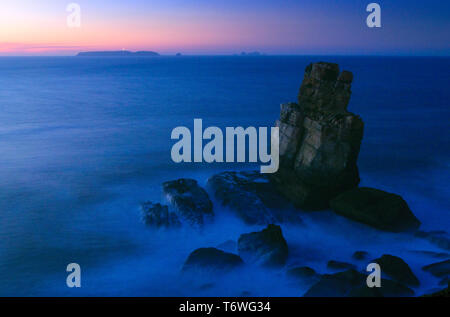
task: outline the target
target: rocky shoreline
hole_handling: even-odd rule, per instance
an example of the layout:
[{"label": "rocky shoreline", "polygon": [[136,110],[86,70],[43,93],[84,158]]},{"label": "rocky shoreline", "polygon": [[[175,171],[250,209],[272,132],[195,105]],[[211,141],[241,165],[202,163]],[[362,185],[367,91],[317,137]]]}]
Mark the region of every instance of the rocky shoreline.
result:
[{"label": "rocky shoreline", "polygon": [[[264,226],[264,230],[248,233],[242,233],[234,247],[218,248],[205,247],[193,251],[185,262],[182,272],[197,269],[224,273],[249,264],[270,268],[284,268],[289,255],[289,241],[285,240],[282,230],[283,224],[301,223],[300,212],[330,209],[339,215],[381,231],[411,233],[420,238],[426,239],[445,249],[449,241],[447,233],[436,234],[419,231],[420,223],[401,196],[377,189],[358,187],[360,181],[357,161],[364,131],[364,123],[361,117],[346,110],[350,99],[353,74],[347,71],[340,72],[338,64],[320,62],[311,64],[306,68],[297,103],[283,104],[277,125],[280,129],[280,170],[270,177],[256,172],[225,172],[214,175],[208,179],[206,188],[202,188],[196,180],[183,178],[163,183],[163,191],[169,205],[147,202],[141,206],[143,220],[148,226],[176,228],[186,225],[203,228],[214,219],[214,207],[209,195],[211,194],[219,204],[225,206],[246,224]],[[308,267],[287,268],[286,275],[311,286],[304,296],[415,296],[414,289],[420,282],[408,264],[394,255],[386,254],[375,260],[370,260],[368,252],[355,250],[353,259],[369,263],[374,262],[380,264],[383,273],[382,288],[368,288],[365,283],[367,276],[365,268],[329,259],[328,268],[337,273],[320,275]],[[448,281],[450,269],[448,260],[424,266],[423,270],[442,279],[442,284]]]}]

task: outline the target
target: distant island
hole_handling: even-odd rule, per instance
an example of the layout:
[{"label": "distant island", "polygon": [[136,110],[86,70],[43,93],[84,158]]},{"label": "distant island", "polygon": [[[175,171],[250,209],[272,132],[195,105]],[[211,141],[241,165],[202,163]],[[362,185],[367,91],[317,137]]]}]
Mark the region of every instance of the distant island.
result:
[{"label": "distant island", "polygon": [[119,50],[121,51],[99,51],[81,52],[77,54],[77,56],[82,57],[153,57],[160,56],[160,54],[156,52],[150,51],[140,51],[134,52],[123,50]]},{"label": "distant island", "polygon": [[241,52],[241,56],[261,56],[262,54],[260,52],[256,51],[252,52]]}]

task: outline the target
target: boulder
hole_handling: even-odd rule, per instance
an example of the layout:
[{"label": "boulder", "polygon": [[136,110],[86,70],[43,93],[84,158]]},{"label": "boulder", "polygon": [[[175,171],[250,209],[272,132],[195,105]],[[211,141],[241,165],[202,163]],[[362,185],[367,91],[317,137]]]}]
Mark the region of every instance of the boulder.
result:
[{"label": "boulder", "polygon": [[237,255],[219,250],[215,248],[199,248],[191,253],[185,262],[182,271],[194,270],[198,270],[219,271],[229,271],[233,269],[241,266],[244,264],[241,258]]},{"label": "boulder", "polygon": [[419,281],[412,271],[407,263],[400,258],[392,255],[386,254],[381,257],[375,260],[371,261],[371,262],[379,264],[381,269],[381,272],[389,276],[392,280],[397,282],[403,284],[411,286],[417,286],[420,284]]},{"label": "boulder", "polygon": [[361,287],[365,283],[366,279],[365,275],[356,271],[356,270],[351,269],[346,271],[333,274],[324,274],[317,283],[312,286],[304,295],[306,297],[344,297],[348,295],[352,289]]},{"label": "boulder", "polygon": [[310,284],[316,282],[320,278],[320,274],[319,274],[313,269],[309,267],[305,266],[301,267],[297,267],[290,269],[286,272],[286,275],[290,278],[294,279],[302,284]]},{"label": "boulder", "polygon": [[267,228],[261,231],[241,235],[238,240],[238,254],[247,262],[255,263],[263,266],[267,266],[271,267],[284,265],[288,256],[288,246],[282,234],[282,231],[280,227],[276,225],[270,224]]},{"label": "boulder", "polygon": [[306,69],[303,81],[299,92],[298,103],[290,103],[281,105],[280,120],[276,123],[280,130],[280,170],[273,176],[273,180],[281,192],[293,202],[298,207],[309,210],[317,210],[327,208],[330,199],[342,192],[355,187],[359,184],[359,173],[356,165],[363,133],[364,124],[360,117],[347,111],[347,106],[350,99],[353,76],[350,72],[345,71],[341,73],[337,64],[321,62],[309,65]]},{"label": "boulder", "polygon": [[143,222],[147,225],[159,227],[177,227],[181,225],[177,215],[173,212],[169,212],[168,206],[158,203],[146,202],[141,205],[141,210],[142,218]]},{"label": "boulder", "polygon": [[343,262],[331,260],[327,263],[327,268],[331,270],[338,271],[343,271],[351,269],[356,269],[356,267],[354,264]]},{"label": "boulder", "polygon": [[349,292],[348,297],[410,297],[415,295],[414,291],[402,284],[397,282],[386,279],[381,279],[381,287],[379,288],[376,287],[370,288],[366,285],[363,285],[353,289]]},{"label": "boulder", "polygon": [[240,172],[225,172],[214,175],[207,182],[208,188],[213,192],[215,197],[221,204],[230,208],[239,217],[246,223],[252,225],[256,224],[265,225],[274,223],[289,222],[301,222],[299,215],[287,201],[279,194],[274,186],[270,182],[267,176],[256,171],[244,171]]},{"label": "boulder", "polygon": [[450,260],[447,260],[443,261],[424,266],[423,269],[424,270],[428,272],[437,277],[446,277],[450,276]]},{"label": "boulder", "polygon": [[397,282],[385,279],[381,279],[381,288],[369,288],[366,283],[367,276],[364,274],[352,269],[346,271],[333,274],[324,274],[319,281],[310,288],[304,295],[306,297],[405,297],[414,295],[414,291],[407,287]]},{"label": "boulder", "polygon": [[190,179],[177,179],[179,180],[170,181],[163,183],[163,191],[170,203],[177,209],[178,215],[192,225],[202,225],[207,218],[212,218],[213,214],[213,205],[206,191],[198,185],[197,181]]},{"label": "boulder", "polygon": [[395,232],[406,231],[416,229],[420,226],[420,222],[411,211],[407,203],[403,200],[401,196],[376,189],[370,188],[356,188],[345,192],[332,199],[330,203],[332,209],[337,213],[348,218],[382,230]]}]

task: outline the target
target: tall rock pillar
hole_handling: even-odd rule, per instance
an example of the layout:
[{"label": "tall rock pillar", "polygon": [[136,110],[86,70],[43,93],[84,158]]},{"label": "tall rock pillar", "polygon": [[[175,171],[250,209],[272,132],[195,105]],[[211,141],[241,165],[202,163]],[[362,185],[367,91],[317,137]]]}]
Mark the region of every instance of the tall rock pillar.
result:
[{"label": "tall rock pillar", "polygon": [[311,64],[306,68],[303,81],[298,96],[298,103],[290,103],[281,105],[280,120],[276,122],[280,130],[280,170],[273,176],[279,190],[297,206],[304,209],[315,210],[327,208],[330,200],[338,194],[357,186],[360,180],[357,165],[357,160],[363,135],[364,124],[360,117],[346,110],[350,99],[353,74],[347,71],[340,72],[338,64],[320,62]]}]

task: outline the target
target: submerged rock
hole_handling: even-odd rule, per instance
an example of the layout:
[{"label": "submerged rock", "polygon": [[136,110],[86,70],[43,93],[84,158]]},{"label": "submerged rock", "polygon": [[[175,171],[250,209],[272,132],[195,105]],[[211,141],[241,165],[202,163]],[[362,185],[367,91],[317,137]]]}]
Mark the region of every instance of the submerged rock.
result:
[{"label": "submerged rock", "polygon": [[327,263],[327,268],[331,270],[340,271],[342,271],[350,269],[356,269],[356,267],[354,264],[343,262],[331,260]]},{"label": "submerged rock", "polygon": [[193,225],[202,225],[205,221],[207,217],[213,217],[213,205],[206,191],[198,185],[197,181],[190,179],[177,179],[179,180],[170,181],[163,183],[163,191],[170,202],[177,210],[180,217],[184,219]]},{"label": "submerged rock", "polygon": [[346,271],[333,274],[324,274],[319,281],[310,288],[304,295],[306,297],[405,297],[414,295],[414,291],[407,287],[397,282],[385,279],[381,279],[381,288],[369,288],[366,283],[366,275],[355,270],[351,269]]},{"label": "submerged rock", "polygon": [[390,280],[386,279],[382,279],[380,288],[375,287],[371,288],[367,287],[367,285],[363,285],[359,287],[353,289],[349,292],[348,297],[409,297],[414,296],[415,292],[403,284]]},{"label": "submerged rock", "polygon": [[206,269],[212,271],[229,271],[233,269],[241,266],[244,264],[241,258],[237,255],[219,250],[215,248],[199,248],[191,253],[185,262],[182,270],[185,271],[199,269]]},{"label": "submerged rock", "polygon": [[400,258],[392,255],[385,254],[381,257],[377,259],[372,261],[373,262],[379,264],[381,269],[381,272],[389,276],[393,280],[402,284],[413,286],[417,286],[420,284],[419,281],[412,271],[407,263]]},{"label": "submerged rock", "polygon": [[320,274],[319,274],[313,269],[309,267],[305,266],[301,267],[296,267],[288,270],[286,273],[287,276],[294,279],[302,284],[310,284],[317,281],[320,277]]},{"label": "submerged rock", "polygon": [[280,120],[276,122],[280,130],[280,168],[273,179],[278,186],[279,190],[299,207],[305,209],[315,210],[327,208],[330,199],[342,192],[358,186],[360,180],[357,165],[357,160],[363,135],[364,124],[360,117],[347,111],[347,106],[350,99],[353,74],[344,70],[341,74],[337,64],[321,62],[309,65],[306,69],[298,98],[298,104],[290,103],[281,105]]},{"label": "submerged rock", "polygon": [[282,234],[282,230],[279,226],[271,224],[267,226],[267,228],[261,231],[241,235],[238,240],[238,251],[240,256],[247,262],[256,263],[263,266],[281,266],[285,264],[288,256],[288,246]]},{"label": "submerged rock", "polygon": [[396,232],[411,230],[416,229],[420,226],[420,221],[414,215],[409,208],[408,204],[403,200],[401,196],[372,188],[357,188],[343,193],[331,200],[330,204],[332,209],[337,213],[351,219],[371,226],[382,230]]},{"label": "submerged rock", "polygon": [[446,288],[440,291],[431,294],[427,294],[423,296],[425,297],[450,297],[450,284],[448,284]]},{"label": "submerged rock", "polygon": [[298,214],[286,200],[278,193],[273,185],[269,181],[267,176],[255,171],[244,171],[242,172],[225,172],[214,175],[208,180],[208,186],[214,194],[217,200],[223,205],[228,207],[235,212],[242,219],[248,224],[261,224],[265,225],[287,221],[292,222],[301,222],[300,218]]},{"label": "submerged rock", "polygon": [[358,260],[363,260],[367,258],[369,254],[367,253],[369,252],[363,251],[355,251],[352,256],[353,259]]},{"label": "submerged rock", "polygon": [[148,225],[159,227],[176,227],[181,225],[177,215],[173,212],[169,212],[168,206],[158,203],[146,202],[141,205],[141,210],[143,222]]},{"label": "submerged rock", "polygon": [[444,231],[432,231],[428,232],[422,231],[417,231],[415,235],[420,238],[423,238],[427,240],[441,248],[446,250],[450,250],[450,237],[448,233]]},{"label": "submerged rock", "polygon": [[351,269],[346,271],[333,274],[326,274],[322,275],[321,279],[308,290],[304,295],[306,297],[343,297],[348,295],[352,289],[361,287],[363,283],[365,283],[366,278],[365,275],[356,271],[356,270]]},{"label": "submerged rock", "polygon": [[439,262],[424,266],[422,269],[428,272],[437,277],[449,277],[450,275],[450,260],[444,260],[446,261]]}]

